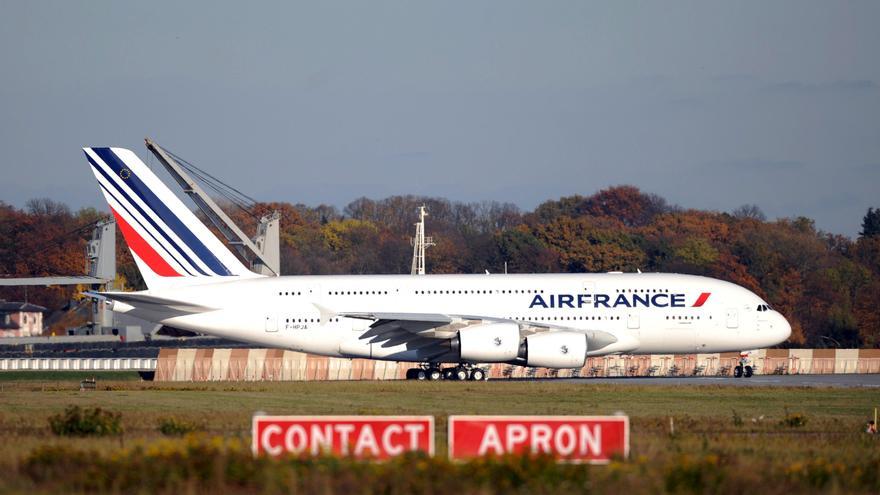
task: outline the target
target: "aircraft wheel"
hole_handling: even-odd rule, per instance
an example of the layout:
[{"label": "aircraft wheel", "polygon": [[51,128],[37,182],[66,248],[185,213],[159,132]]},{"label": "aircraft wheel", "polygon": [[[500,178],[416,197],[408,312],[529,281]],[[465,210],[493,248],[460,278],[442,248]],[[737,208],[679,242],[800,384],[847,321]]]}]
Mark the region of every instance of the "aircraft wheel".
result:
[{"label": "aircraft wheel", "polygon": [[435,368],[430,368],[428,371],[428,378],[432,381],[440,380],[442,377],[441,371],[439,369]]},{"label": "aircraft wheel", "polygon": [[450,380],[454,379],[454,373],[455,369],[453,368],[444,368],[442,371],[442,376],[444,380]]},{"label": "aircraft wheel", "polygon": [[740,364],[734,368],[733,376],[737,378],[742,377],[743,375],[743,368]]},{"label": "aircraft wheel", "polygon": [[468,373],[466,369],[464,368],[456,368],[455,372],[454,370],[454,378],[460,381],[464,381],[468,379]]},{"label": "aircraft wheel", "polygon": [[478,369],[474,369],[471,373],[470,379],[474,381],[483,381],[485,378],[485,373],[482,369],[476,368]]},{"label": "aircraft wheel", "polygon": [[752,366],[745,366],[743,372],[743,376],[746,378],[752,377],[754,372]]},{"label": "aircraft wheel", "polygon": [[414,375],[416,369],[407,369],[406,372],[405,376],[407,380],[411,380],[415,378]]},{"label": "aircraft wheel", "polygon": [[420,380],[425,380],[428,378],[428,374],[426,370],[422,369],[418,369],[415,374],[415,379]]}]

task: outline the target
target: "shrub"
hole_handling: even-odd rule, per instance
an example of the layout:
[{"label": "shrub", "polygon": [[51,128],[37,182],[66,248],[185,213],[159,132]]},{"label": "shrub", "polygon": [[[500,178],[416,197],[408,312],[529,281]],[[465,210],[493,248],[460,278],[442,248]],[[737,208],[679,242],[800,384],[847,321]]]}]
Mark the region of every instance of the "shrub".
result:
[{"label": "shrub", "polygon": [[801,427],[805,426],[807,422],[807,418],[805,414],[800,412],[790,413],[786,408],[785,414],[780,422],[781,426],[785,426],[790,428]]},{"label": "shrub", "polygon": [[681,492],[696,493],[715,493],[722,484],[725,478],[726,472],[719,456],[714,454],[709,454],[704,456],[697,457],[682,455],[675,459],[666,466],[664,475],[665,487],[668,492],[677,493]]},{"label": "shrub", "polygon": [[732,412],[733,424],[738,427],[743,425],[743,420],[741,416],[734,410]]},{"label": "shrub", "polygon": [[173,417],[166,417],[160,419],[158,423],[158,429],[163,435],[170,436],[182,436],[188,433],[204,430],[202,426],[190,421],[180,419]]},{"label": "shrub", "polygon": [[48,419],[51,430],[55,435],[64,436],[97,436],[120,435],[123,431],[121,424],[121,413],[103,410],[99,408],[89,408],[83,409],[78,406],[71,406],[66,408],[63,413],[51,416]]},{"label": "shrub", "polygon": [[21,472],[37,482],[45,482],[53,480],[61,480],[69,478],[72,473],[77,473],[82,460],[100,455],[94,452],[89,452],[62,445],[45,445],[35,448],[20,465]]},{"label": "shrub", "polygon": [[[750,493],[756,486],[770,493],[880,493],[880,477],[876,468],[880,463],[880,453],[874,452],[830,457],[831,461],[818,458],[793,462],[770,458],[742,464],[741,447],[735,444],[728,453],[640,455],[630,460],[618,459],[603,467],[558,463],[547,457],[518,457],[484,458],[461,462],[414,453],[377,463],[334,457],[302,458],[253,458],[246,438],[209,437],[197,434],[145,443],[137,442],[113,452],[89,450],[74,446],[42,445],[20,459],[18,472],[33,482],[38,493],[258,493],[385,494],[428,493],[565,495],[587,493]],[[864,446],[874,450],[874,439],[866,439]],[[0,479],[0,493],[5,488]]]}]

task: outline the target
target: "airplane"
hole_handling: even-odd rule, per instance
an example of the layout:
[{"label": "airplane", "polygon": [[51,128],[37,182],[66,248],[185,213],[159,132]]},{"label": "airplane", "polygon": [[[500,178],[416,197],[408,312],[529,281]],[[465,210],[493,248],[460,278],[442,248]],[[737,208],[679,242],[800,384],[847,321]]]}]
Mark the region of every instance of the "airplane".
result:
[{"label": "airplane", "polygon": [[[333,357],[374,359],[421,363],[406,374],[408,379],[484,380],[487,374],[478,364],[495,363],[562,369],[583,368],[588,357],[617,354],[691,354],[758,349],[782,343],[790,337],[791,327],[783,316],[753,292],[729,282],[701,276],[658,273],[493,274],[432,275],[264,276],[251,272],[133,152],[124,148],[90,147],[82,148],[148,288],[138,292],[100,292],[91,294],[109,304],[112,310],[169,326],[233,340]],[[734,371],[735,376],[750,376],[753,369],[740,364]]]}]

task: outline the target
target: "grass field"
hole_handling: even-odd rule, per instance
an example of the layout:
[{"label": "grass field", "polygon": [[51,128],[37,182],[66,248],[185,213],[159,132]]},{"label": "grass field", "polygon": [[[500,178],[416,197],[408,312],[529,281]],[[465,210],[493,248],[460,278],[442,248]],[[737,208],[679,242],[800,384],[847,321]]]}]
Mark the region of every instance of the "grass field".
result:
[{"label": "grass field", "polygon": [[135,371],[100,371],[96,372],[92,371],[11,371],[0,373],[0,383],[5,382],[32,381],[50,382],[55,381],[76,381],[85,379],[98,378],[102,380],[123,381],[141,381],[140,375]]},{"label": "grass field", "polygon": [[[0,491],[51,492],[60,489],[119,491],[136,487],[171,492],[217,489],[242,492],[405,493],[416,491],[475,493],[547,493],[597,491],[737,493],[759,487],[762,493],[818,492],[841,493],[880,493],[880,441],[863,433],[864,424],[880,403],[880,390],[848,388],[763,388],[759,387],[594,385],[587,382],[438,382],[151,383],[98,377],[98,390],[79,392],[79,376],[53,375],[49,381],[26,376],[0,381],[0,470],[13,475],[0,478]],[[446,461],[446,417],[451,414],[607,414],[621,411],[631,416],[632,456],[608,466],[560,466],[542,461],[504,460],[454,465]],[[294,461],[253,461],[248,453],[250,418],[255,411],[279,414],[432,414],[436,417],[437,459],[408,458],[381,465],[365,465],[346,460]],[[48,417],[70,406],[97,407],[121,413],[125,433],[118,437],[55,437],[48,428]],[[202,431],[185,439],[165,439],[158,424],[172,420]],[[215,460],[208,467],[197,464],[207,457]],[[675,435],[669,433],[670,417],[675,425]],[[138,478],[138,473],[150,473],[149,478]]]}]

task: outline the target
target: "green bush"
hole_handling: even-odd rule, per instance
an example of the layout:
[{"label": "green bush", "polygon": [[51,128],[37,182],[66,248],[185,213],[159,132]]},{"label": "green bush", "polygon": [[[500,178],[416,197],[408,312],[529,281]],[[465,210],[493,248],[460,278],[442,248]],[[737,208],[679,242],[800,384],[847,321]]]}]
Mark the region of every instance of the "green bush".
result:
[{"label": "green bush", "polygon": [[667,491],[673,493],[716,493],[724,481],[726,474],[726,470],[718,455],[712,454],[696,457],[684,454],[674,459],[666,466],[664,476],[664,483]]},{"label": "green bush", "polygon": [[737,410],[733,410],[732,413],[733,422],[734,426],[738,427],[743,426],[744,423],[742,417],[735,411]]},{"label": "green bush", "polygon": [[99,408],[89,408],[83,409],[78,406],[71,406],[66,408],[63,413],[51,416],[48,419],[51,430],[55,435],[64,436],[98,436],[121,435],[123,431],[121,424],[121,413],[103,410]]},{"label": "green bush", "polygon": [[791,413],[786,410],[785,414],[780,422],[781,425],[791,428],[801,427],[805,426],[807,422],[807,416],[803,413],[797,412]]},{"label": "green bush", "polygon": [[202,426],[192,422],[173,417],[166,417],[160,419],[158,423],[158,429],[163,435],[170,436],[182,436],[188,433],[204,430]]}]

